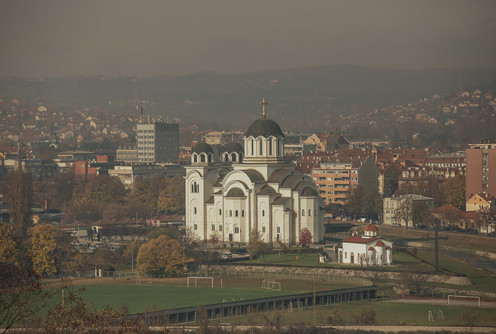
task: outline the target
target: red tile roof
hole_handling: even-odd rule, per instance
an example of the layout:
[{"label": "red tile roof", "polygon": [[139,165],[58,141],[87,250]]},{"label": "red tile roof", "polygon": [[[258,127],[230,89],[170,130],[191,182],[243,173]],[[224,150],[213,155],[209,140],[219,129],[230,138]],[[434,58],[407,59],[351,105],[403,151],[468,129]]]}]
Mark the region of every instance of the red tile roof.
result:
[{"label": "red tile roof", "polygon": [[368,238],[364,238],[361,236],[353,236],[346,239],[342,240],[342,242],[357,243],[359,243],[366,244],[376,240],[380,239],[380,237]]}]

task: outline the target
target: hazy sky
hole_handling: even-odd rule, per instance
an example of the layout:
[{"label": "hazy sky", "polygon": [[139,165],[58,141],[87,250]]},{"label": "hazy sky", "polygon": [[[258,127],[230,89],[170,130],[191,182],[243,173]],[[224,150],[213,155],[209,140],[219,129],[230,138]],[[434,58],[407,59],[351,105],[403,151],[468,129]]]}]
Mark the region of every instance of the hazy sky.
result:
[{"label": "hazy sky", "polygon": [[77,0],[0,0],[0,75],[40,76],[87,75],[118,75],[133,76],[167,74],[186,74],[199,71],[215,71],[219,73],[236,73],[252,71],[332,64],[354,64],[378,67],[409,68],[450,67],[496,67],[496,1],[414,0],[402,1],[352,0],[296,1],[284,0],[246,1],[225,0],[178,1],[156,0]]}]

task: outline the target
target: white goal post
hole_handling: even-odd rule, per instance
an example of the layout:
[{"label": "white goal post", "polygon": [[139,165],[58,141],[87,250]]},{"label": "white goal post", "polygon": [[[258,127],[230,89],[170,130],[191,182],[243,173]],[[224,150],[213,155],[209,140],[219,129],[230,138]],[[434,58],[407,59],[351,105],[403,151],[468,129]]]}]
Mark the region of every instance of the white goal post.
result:
[{"label": "white goal post", "polygon": [[197,283],[198,279],[202,279],[211,280],[211,287],[213,288],[214,286],[213,277],[187,277],[187,287],[190,287],[190,279],[194,279],[195,287],[197,287]]},{"label": "white goal post", "polygon": [[478,304],[478,308],[482,307],[481,306],[480,296],[473,296],[455,295],[448,295],[448,305],[450,305],[450,297],[454,299],[458,298],[467,299],[477,299]]}]

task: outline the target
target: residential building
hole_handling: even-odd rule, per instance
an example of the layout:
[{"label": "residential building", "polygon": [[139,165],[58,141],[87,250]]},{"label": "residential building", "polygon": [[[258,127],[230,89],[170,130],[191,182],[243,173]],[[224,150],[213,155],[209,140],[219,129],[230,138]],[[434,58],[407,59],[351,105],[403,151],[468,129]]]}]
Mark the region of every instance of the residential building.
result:
[{"label": "residential building", "polygon": [[145,162],[161,163],[170,162],[177,162],[179,155],[179,125],[176,123],[170,123],[162,121],[154,121],[146,122],[142,119],[137,125],[137,146],[138,162]]},{"label": "residential building", "polygon": [[415,194],[408,194],[394,197],[384,198],[383,203],[383,223],[388,225],[399,226],[413,226],[414,212],[416,204],[423,204],[429,209],[433,208],[433,198],[423,196]]},{"label": "residential building", "polygon": [[494,196],[496,193],[496,143],[494,143],[489,140],[481,140],[481,142],[477,144],[470,144],[468,149],[466,149],[466,200],[468,201],[472,194],[485,193],[490,194]]}]

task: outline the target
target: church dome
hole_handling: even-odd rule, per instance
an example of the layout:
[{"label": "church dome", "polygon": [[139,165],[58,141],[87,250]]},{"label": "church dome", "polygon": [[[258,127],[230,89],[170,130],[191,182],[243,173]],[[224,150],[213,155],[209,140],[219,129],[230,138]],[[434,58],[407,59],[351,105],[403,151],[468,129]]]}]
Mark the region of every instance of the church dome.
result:
[{"label": "church dome", "polygon": [[243,146],[240,144],[236,142],[232,142],[225,145],[223,152],[233,153],[234,152],[239,153],[243,153],[244,151]]},{"label": "church dome", "polygon": [[202,141],[202,142],[197,143],[194,147],[193,145],[192,152],[195,153],[199,154],[202,153],[213,153],[213,150],[211,146],[205,142]]},{"label": "church dome", "polygon": [[312,188],[308,187],[306,188],[305,188],[301,195],[302,196],[318,196],[318,193]]},{"label": "church dome", "polygon": [[267,138],[271,136],[278,137],[285,137],[279,125],[274,121],[266,117],[262,117],[251,124],[245,134],[246,137],[252,136],[256,138],[260,136]]}]

